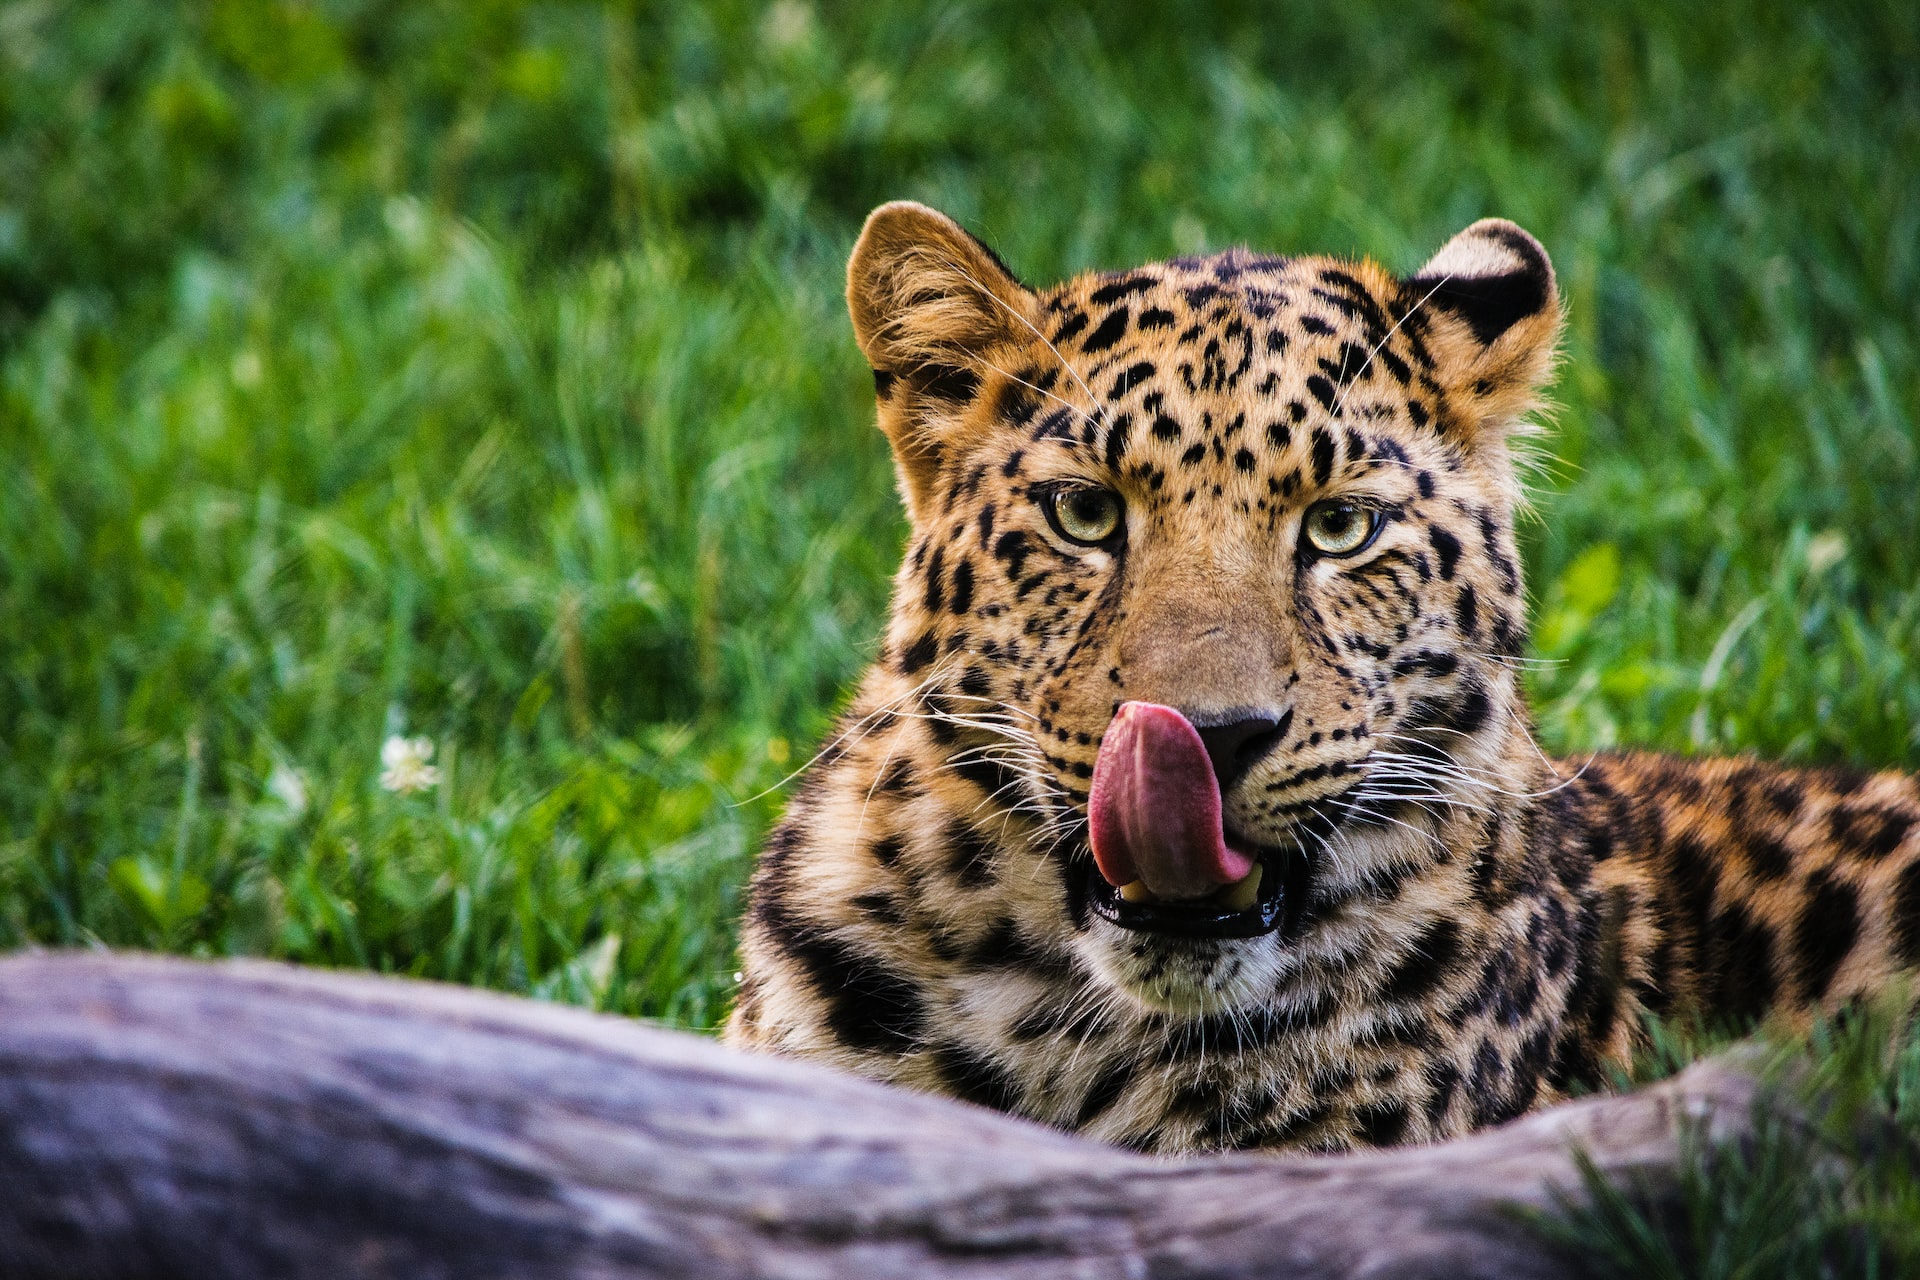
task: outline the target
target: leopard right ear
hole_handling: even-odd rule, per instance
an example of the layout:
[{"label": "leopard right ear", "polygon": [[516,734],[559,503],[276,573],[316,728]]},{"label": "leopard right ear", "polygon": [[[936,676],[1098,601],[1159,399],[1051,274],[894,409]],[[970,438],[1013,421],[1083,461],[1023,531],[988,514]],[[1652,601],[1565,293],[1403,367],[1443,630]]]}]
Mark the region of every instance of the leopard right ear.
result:
[{"label": "leopard right ear", "polygon": [[1413,314],[1424,311],[1435,319],[1425,337],[1453,412],[1472,433],[1504,433],[1519,425],[1536,406],[1539,390],[1552,374],[1562,322],[1562,309],[1551,261],[1540,242],[1512,222],[1487,217],[1451,238],[1415,276],[1403,282],[1404,299]]},{"label": "leopard right ear", "polygon": [[1030,341],[1040,316],[1039,302],[990,249],[947,216],[916,202],[898,201],[880,206],[869,216],[848,262],[847,301],[856,339],[873,372],[881,407],[880,422],[892,444],[910,517],[919,510],[937,471],[948,435],[973,399],[996,348]]}]

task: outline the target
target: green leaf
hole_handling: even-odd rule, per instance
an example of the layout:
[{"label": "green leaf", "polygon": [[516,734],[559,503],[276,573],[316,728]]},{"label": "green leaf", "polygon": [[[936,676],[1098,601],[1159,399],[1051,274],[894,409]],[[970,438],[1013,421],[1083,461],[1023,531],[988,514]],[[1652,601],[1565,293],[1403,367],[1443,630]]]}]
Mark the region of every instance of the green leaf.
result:
[{"label": "green leaf", "polygon": [[1602,542],[1590,548],[1579,556],[1562,575],[1558,584],[1558,592],[1568,608],[1590,619],[1606,608],[1613,600],[1618,590],[1621,576],[1621,562],[1618,548],[1612,542]]},{"label": "green leaf", "polygon": [[147,924],[162,934],[171,934],[177,926],[198,915],[208,904],[210,892],[205,880],[189,873],[182,873],[176,881],[145,858],[123,857],[112,862],[109,872],[109,882],[122,898],[140,914]]}]

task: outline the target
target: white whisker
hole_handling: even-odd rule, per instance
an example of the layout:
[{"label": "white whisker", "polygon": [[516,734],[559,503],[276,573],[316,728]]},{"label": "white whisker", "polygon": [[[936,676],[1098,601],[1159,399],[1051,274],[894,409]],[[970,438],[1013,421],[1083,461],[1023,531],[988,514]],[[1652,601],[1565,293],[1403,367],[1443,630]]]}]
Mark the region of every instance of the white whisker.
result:
[{"label": "white whisker", "polygon": [[1039,394],[1057,402],[1089,425],[1105,427],[1104,410],[1098,418],[1055,393],[1026,380],[982,358],[975,357],[974,363],[981,365]]},{"label": "white whisker", "polygon": [[780,779],[760,792],[734,803],[731,807],[740,807],[770,795],[805,772],[826,755],[837,748],[850,749],[871,731],[872,723],[892,712],[901,703],[920,695],[933,683],[948,674],[948,669],[958,659],[956,655],[943,660],[947,668],[937,664],[920,684],[887,700],[823,745],[813,756]]},{"label": "white whisker", "polygon": [[993,301],[1024,326],[1044,345],[1070,377],[1077,383],[1097,412],[1104,416],[1099,400],[1054,344],[1027,318],[972,276],[963,265],[949,260],[948,265],[982,293]]},{"label": "white whisker", "polygon": [[[1435,294],[1453,279],[1454,275],[1450,273],[1441,278],[1416,304],[1405,313],[1369,351],[1360,368],[1342,384],[1340,395],[1336,399],[1333,416],[1339,418],[1343,412],[1346,395],[1352,385],[1364,375],[1377,354],[1408,320],[1422,309]],[[1344,366],[1340,372],[1345,374]]]}]

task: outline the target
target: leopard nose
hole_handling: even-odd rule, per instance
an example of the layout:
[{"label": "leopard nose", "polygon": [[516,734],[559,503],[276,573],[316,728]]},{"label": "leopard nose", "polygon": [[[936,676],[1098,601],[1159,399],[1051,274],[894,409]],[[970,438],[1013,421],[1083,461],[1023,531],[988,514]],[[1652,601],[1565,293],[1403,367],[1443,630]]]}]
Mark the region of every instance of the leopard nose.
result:
[{"label": "leopard nose", "polygon": [[1293,713],[1289,708],[1276,718],[1257,715],[1203,727],[1200,721],[1191,716],[1208,755],[1221,790],[1224,794],[1281,741],[1291,724]]}]

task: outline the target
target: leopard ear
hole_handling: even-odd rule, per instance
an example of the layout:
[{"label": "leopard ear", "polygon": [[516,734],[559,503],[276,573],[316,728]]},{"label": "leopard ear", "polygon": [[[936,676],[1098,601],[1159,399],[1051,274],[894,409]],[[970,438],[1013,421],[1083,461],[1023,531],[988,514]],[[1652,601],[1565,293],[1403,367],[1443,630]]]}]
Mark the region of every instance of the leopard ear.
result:
[{"label": "leopard ear", "polygon": [[1416,317],[1425,312],[1428,322],[1411,321],[1423,332],[1453,414],[1469,418],[1471,427],[1511,428],[1536,404],[1536,394],[1552,373],[1563,316],[1552,265],[1539,241],[1510,221],[1488,218],[1476,222],[1450,239],[1414,276],[1402,282],[1402,305]]},{"label": "leopard ear", "polygon": [[891,440],[910,517],[917,513],[938,469],[945,440],[980,388],[982,369],[992,363],[995,348],[1030,340],[1040,315],[1038,300],[991,251],[947,216],[916,202],[898,201],[880,206],[869,216],[848,262],[847,301],[856,339],[872,370],[881,406],[880,423]]}]

